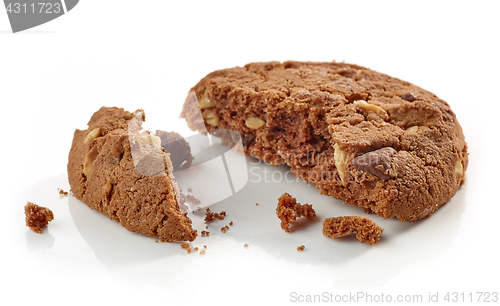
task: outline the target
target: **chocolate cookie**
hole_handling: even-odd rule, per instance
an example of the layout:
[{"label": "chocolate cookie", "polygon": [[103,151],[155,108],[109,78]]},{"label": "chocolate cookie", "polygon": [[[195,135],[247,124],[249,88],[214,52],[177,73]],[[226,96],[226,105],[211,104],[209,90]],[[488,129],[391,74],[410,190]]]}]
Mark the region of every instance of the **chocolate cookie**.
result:
[{"label": "chocolate cookie", "polygon": [[181,209],[178,202],[179,192],[172,173],[172,165],[168,154],[163,151],[160,138],[146,131],[140,133],[141,124],[145,117],[142,110],[131,113],[119,108],[109,108],[103,107],[93,115],[88,124],[88,129],[75,131],[68,164],[68,177],[73,195],[94,209],[121,223],[128,230],[153,237],[157,237],[165,241],[193,241],[198,233],[191,227],[191,221]]},{"label": "chocolate cookie", "polygon": [[468,161],[467,147],[462,130],[449,105],[430,92],[404,81],[355,65],[340,63],[284,62],[252,63],[245,66],[216,71],[203,78],[191,91],[187,98],[181,115],[193,130],[232,129],[240,133],[246,154],[254,156],[275,165],[288,164],[298,177],[316,186],[322,193],[342,200],[351,205],[362,207],[383,217],[414,221],[427,216],[451,199],[463,183]]}]

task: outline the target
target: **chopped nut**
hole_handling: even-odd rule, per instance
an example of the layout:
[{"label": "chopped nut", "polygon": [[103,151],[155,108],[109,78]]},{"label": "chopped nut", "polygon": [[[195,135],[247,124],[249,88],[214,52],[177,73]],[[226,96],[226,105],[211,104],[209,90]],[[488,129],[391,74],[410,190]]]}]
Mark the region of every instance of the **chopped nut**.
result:
[{"label": "chopped nut", "polygon": [[275,65],[274,65],[272,69],[273,70],[284,70],[285,68],[284,64],[283,63],[279,63]]},{"label": "chopped nut", "polygon": [[207,119],[206,120],[206,123],[209,124],[213,126],[217,126],[219,122],[219,117],[218,117],[213,109],[204,109],[202,113],[203,118]]},{"label": "chopped nut", "polygon": [[83,166],[83,174],[87,177],[88,177],[92,169],[92,164],[93,162],[96,158],[98,154],[96,145],[86,154]]},{"label": "chopped nut", "polygon": [[363,100],[357,100],[353,102],[353,104],[359,106],[368,111],[370,111],[374,112],[378,115],[383,119],[385,120],[388,119],[388,115],[386,111],[380,107],[374,104],[371,104]]},{"label": "chopped nut", "polygon": [[464,171],[462,161],[463,160],[459,159],[458,160],[455,167],[455,173],[458,175],[462,176],[463,174],[463,169]]},{"label": "chopped nut", "polygon": [[259,118],[255,117],[250,117],[246,119],[245,123],[248,128],[253,129],[255,130],[260,128],[265,125],[266,122],[263,120]]},{"label": "chopped nut", "polygon": [[413,126],[408,128],[405,130],[409,132],[414,132],[418,130],[419,126]]},{"label": "chopped nut", "polygon": [[200,109],[204,109],[208,108],[215,107],[215,102],[212,100],[208,98],[207,91],[205,91],[202,97],[199,102],[199,105]]},{"label": "chopped nut", "polygon": [[348,184],[346,180],[346,169],[345,165],[347,157],[347,152],[340,149],[340,146],[336,143],[334,146],[334,156],[335,164],[339,174],[343,186],[346,187]]},{"label": "chopped nut", "polygon": [[88,141],[93,140],[100,136],[101,136],[101,132],[100,128],[95,128],[87,134],[84,140],[85,143],[90,142]]},{"label": "chopped nut", "polygon": [[391,147],[385,147],[380,149],[369,152],[357,157],[352,160],[352,165],[358,169],[376,176],[383,180],[387,180],[391,177],[390,173],[392,169],[392,159],[395,154],[397,154],[397,151]]},{"label": "chopped nut", "polygon": [[416,95],[412,93],[406,93],[401,96],[402,99],[407,101],[410,102],[414,102],[416,98]]}]

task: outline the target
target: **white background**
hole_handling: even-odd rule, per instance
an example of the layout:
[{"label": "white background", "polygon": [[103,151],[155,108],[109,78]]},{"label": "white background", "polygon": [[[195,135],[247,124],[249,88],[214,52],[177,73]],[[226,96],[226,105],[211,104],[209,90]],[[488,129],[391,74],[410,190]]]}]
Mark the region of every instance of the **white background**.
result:
[{"label": "white background", "polygon": [[[441,301],[447,292],[464,293],[469,300],[469,292],[499,292],[498,229],[499,202],[498,198],[499,78],[499,2],[375,1],[310,2],[272,1],[230,2],[132,1],[101,1],[83,0],[67,15],[30,30],[12,35],[6,12],[0,10],[0,28],[1,174],[2,231],[0,305],[80,305],[109,303],[127,305],[158,303],[165,305],[288,304],[300,296],[330,294],[337,295],[362,293],[380,296],[422,295],[424,303],[437,292]],[[341,61],[359,64],[413,83],[433,92],[451,105],[463,127],[470,150],[470,162],[465,184],[452,200],[428,219],[411,224],[373,217],[385,230],[380,243],[370,246],[351,238],[332,240],[321,236],[321,221],[289,234],[281,230],[274,212],[279,195],[288,190],[299,202],[312,204],[321,218],[349,214],[362,214],[361,209],[349,207],[302,183],[277,183],[251,182],[237,195],[213,206],[214,211],[226,210],[229,217],[210,226],[211,237],[197,239],[192,246],[208,247],[205,255],[187,254],[178,243],[155,243],[153,239],[132,234],[72,197],[59,197],[57,188],[69,190],[66,175],[67,157],[75,128],[85,129],[89,117],[102,106],[119,106],[131,111],[141,108],[146,109],[147,127],[174,130],[186,135],[193,134],[178,117],[186,94],[202,77],[214,70],[268,60]],[[23,207],[28,201],[49,207],[56,217],[42,235],[33,234],[24,224]],[[254,164],[258,170],[285,173],[286,169]],[[235,223],[225,235],[218,230],[230,221]],[[307,247],[302,253],[295,250],[299,244]]]}]

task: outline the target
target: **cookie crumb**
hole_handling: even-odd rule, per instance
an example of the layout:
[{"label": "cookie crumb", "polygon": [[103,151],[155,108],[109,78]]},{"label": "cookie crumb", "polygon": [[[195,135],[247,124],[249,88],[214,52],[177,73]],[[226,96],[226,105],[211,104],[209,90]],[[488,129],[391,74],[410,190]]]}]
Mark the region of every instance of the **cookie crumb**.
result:
[{"label": "cookie crumb", "polygon": [[42,228],[54,219],[53,212],[49,209],[30,202],[28,202],[24,207],[26,217],[25,218],[26,226],[30,228],[33,232],[41,234],[42,232]]},{"label": "cookie crumb", "polygon": [[193,191],[192,188],[188,188],[187,190],[188,192],[192,192]]},{"label": "cookie crumb", "polygon": [[195,246],[194,251],[198,251],[198,247],[196,247]]},{"label": "cookie crumb", "polygon": [[305,247],[306,246],[302,245],[297,247],[297,251],[304,251]]},{"label": "cookie crumb", "polygon": [[205,254],[205,250],[201,250],[199,253],[200,255],[204,255]]},{"label": "cookie crumb", "polygon": [[207,247],[205,244],[204,246],[205,250]]},{"label": "cookie crumb", "polygon": [[310,220],[316,220],[316,214],[314,210],[310,204],[303,204],[297,203],[296,199],[289,194],[285,192],[278,200],[278,205],[276,211],[278,217],[281,221],[281,226],[286,232],[290,232],[289,227],[290,223],[294,222],[297,218],[303,216]]},{"label": "cookie crumb", "polygon": [[67,192],[62,189],[59,189],[58,187],[59,194],[62,195],[68,195],[68,192]]},{"label": "cookie crumb", "polygon": [[183,243],[182,245],[181,243],[181,248],[186,250],[188,254],[191,253],[192,249],[191,251],[190,244],[188,243]]},{"label": "cookie crumb", "polygon": [[356,238],[361,242],[365,242],[368,244],[372,245],[378,242],[384,229],[377,225],[375,222],[368,218],[360,216],[344,216],[342,217],[336,217],[328,218],[323,221],[323,235],[328,237],[335,238],[341,237],[352,233],[356,233]]},{"label": "cookie crumb", "polygon": [[201,236],[204,237],[208,237],[210,234],[210,232],[208,231],[203,230],[205,231],[201,231]]},{"label": "cookie crumb", "polygon": [[244,247],[248,247],[249,245],[248,244],[244,244]]},{"label": "cookie crumb", "polygon": [[159,241],[157,240],[155,240],[155,243],[159,243]]},{"label": "cookie crumb", "polygon": [[260,204],[256,203],[255,205],[258,206]]},{"label": "cookie crumb", "polygon": [[233,226],[233,221],[232,221],[228,224],[231,226]]},{"label": "cookie crumb", "polygon": [[226,233],[229,228],[229,226],[225,225],[227,226],[222,227],[221,230],[223,233]]},{"label": "cookie crumb", "polygon": [[216,219],[220,220],[224,220],[225,216],[226,216],[226,212],[224,211],[219,212],[221,213],[217,213],[211,212],[212,211],[208,208],[206,208],[206,215],[204,220],[206,221],[204,222],[208,222],[212,221]]}]

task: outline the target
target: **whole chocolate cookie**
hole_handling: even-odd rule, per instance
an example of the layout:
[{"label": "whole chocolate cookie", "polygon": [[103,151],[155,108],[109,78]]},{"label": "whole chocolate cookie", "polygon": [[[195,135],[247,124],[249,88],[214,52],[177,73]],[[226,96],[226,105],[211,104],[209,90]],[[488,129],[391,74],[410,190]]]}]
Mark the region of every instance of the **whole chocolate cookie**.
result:
[{"label": "whole chocolate cookie", "polygon": [[172,172],[172,165],[168,154],[163,153],[160,138],[146,131],[140,133],[141,124],[145,117],[142,110],[131,113],[119,108],[111,108],[103,107],[93,115],[88,124],[88,129],[75,131],[68,164],[68,177],[71,189],[75,197],[112,219],[120,222],[122,226],[131,231],[168,241],[193,241],[198,233],[191,227],[191,221],[181,209],[178,199],[179,193]]},{"label": "whole chocolate cookie", "polygon": [[208,75],[193,87],[186,101],[181,115],[193,130],[230,129],[240,132],[246,153],[275,165],[288,164],[297,177],[315,185],[323,193],[387,218],[396,217],[401,220],[415,221],[429,215],[452,198],[463,183],[468,161],[467,147],[462,130],[449,105],[430,92],[404,81],[356,65],[335,63],[291,62],[252,63],[245,66],[216,71]]}]

